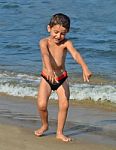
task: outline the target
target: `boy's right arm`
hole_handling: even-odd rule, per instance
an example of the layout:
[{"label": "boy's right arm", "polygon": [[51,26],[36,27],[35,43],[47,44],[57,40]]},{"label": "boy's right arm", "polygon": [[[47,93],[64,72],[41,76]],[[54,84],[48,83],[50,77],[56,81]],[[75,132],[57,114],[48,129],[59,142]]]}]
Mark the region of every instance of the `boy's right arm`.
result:
[{"label": "boy's right arm", "polygon": [[54,74],[51,64],[49,54],[48,48],[47,39],[44,39],[40,40],[39,44],[40,46],[42,59],[46,69],[47,69],[47,79],[51,81],[52,82],[54,82]]}]

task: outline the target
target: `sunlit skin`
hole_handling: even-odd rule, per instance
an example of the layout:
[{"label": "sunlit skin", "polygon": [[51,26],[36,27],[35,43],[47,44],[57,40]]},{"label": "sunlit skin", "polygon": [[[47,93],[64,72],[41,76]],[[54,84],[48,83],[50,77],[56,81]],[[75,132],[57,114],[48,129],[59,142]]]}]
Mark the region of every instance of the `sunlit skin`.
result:
[{"label": "sunlit skin", "polygon": [[[56,77],[60,76],[65,70],[65,63],[66,53],[69,52],[77,63],[81,65],[83,73],[83,80],[89,82],[89,78],[90,78],[92,74],[88,68],[84,60],[81,56],[79,52],[74,48],[72,42],[69,40],[65,38],[65,37],[67,33],[67,29],[59,24],[52,27],[50,27],[49,24],[47,28],[50,35],[50,36],[41,40],[40,41],[39,45],[40,45],[42,59],[43,65],[43,71],[46,73],[47,77],[48,80],[53,83],[54,82],[58,82],[56,79]],[[59,108],[58,117],[58,123],[56,135],[56,138],[61,140],[65,142],[71,141],[71,138],[64,135],[63,132],[64,127],[66,120],[68,111],[69,103],[70,92],[69,87],[68,80],[65,80],[63,84],[56,90],[57,95],[58,95]],[[38,95],[38,109],[40,114],[42,125],[39,129],[35,131],[35,135],[40,136],[47,130],[48,130],[48,115],[47,106],[49,97],[52,91],[48,83],[42,78],[40,83]]]}]

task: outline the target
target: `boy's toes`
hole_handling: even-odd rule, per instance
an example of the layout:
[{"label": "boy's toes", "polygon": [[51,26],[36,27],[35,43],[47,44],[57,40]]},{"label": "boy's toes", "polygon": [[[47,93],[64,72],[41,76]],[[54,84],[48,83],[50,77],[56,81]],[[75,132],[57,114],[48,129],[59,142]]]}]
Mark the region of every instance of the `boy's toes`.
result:
[{"label": "boy's toes", "polygon": [[34,131],[34,135],[38,137],[42,136],[43,134],[43,132],[41,131],[36,130],[38,131]]},{"label": "boy's toes", "polygon": [[67,138],[63,138],[62,141],[66,142],[70,142],[71,140],[71,138],[65,137]]},{"label": "boy's toes", "polygon": [[63,135],[60,135],[56,137],[58,139],[63,141],[64,142],[69,142],[73,140],[69,137],[67,137]]}]

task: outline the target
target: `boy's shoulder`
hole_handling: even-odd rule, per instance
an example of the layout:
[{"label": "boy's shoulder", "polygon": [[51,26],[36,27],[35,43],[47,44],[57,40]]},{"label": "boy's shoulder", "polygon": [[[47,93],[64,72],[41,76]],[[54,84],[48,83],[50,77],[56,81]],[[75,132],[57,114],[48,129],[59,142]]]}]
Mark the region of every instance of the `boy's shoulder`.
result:
[{"label": "boy's shoulder", "polygon": [[48,38],[43,38],[41,40],[40,38],[39,44],[41,45],[49,43],[48,42]]},{"label": "boy's shoulder", "polygon": [[70,39],[66,39],[65,42],[65,43],[69,44],[67,43],[72,43]]},{"label": "boy's shoulder", "polygon": [[70,39],[66,39],[65,42],[66,47],[73,44],[71,40]]},{"label": "boy's shoulder", "polygon": [[62,44],[66,45],[65,46],[71,43],[72,43],[70,39],[65,39],[60,43]]}]

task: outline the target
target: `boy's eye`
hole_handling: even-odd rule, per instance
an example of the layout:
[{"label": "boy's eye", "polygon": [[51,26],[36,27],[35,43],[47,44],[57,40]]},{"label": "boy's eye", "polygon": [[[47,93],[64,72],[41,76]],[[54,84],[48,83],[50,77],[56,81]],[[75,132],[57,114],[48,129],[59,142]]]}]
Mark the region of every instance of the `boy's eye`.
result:
[{"label": "boy's eye", "polygon": [[[58,34],[60,32],[58,31],[54,31],[55,34]],[[63,32],[62,31],[61,35],[65,35],[67,33]]]},{"label": "boy's eye", "polygon": [[65,35],[67,33],[62,33],[60,34]]},{"label": "boy's eye", "polygon": [[57,32],[59,31],[54,31],[55,34],[59,33]]}]

